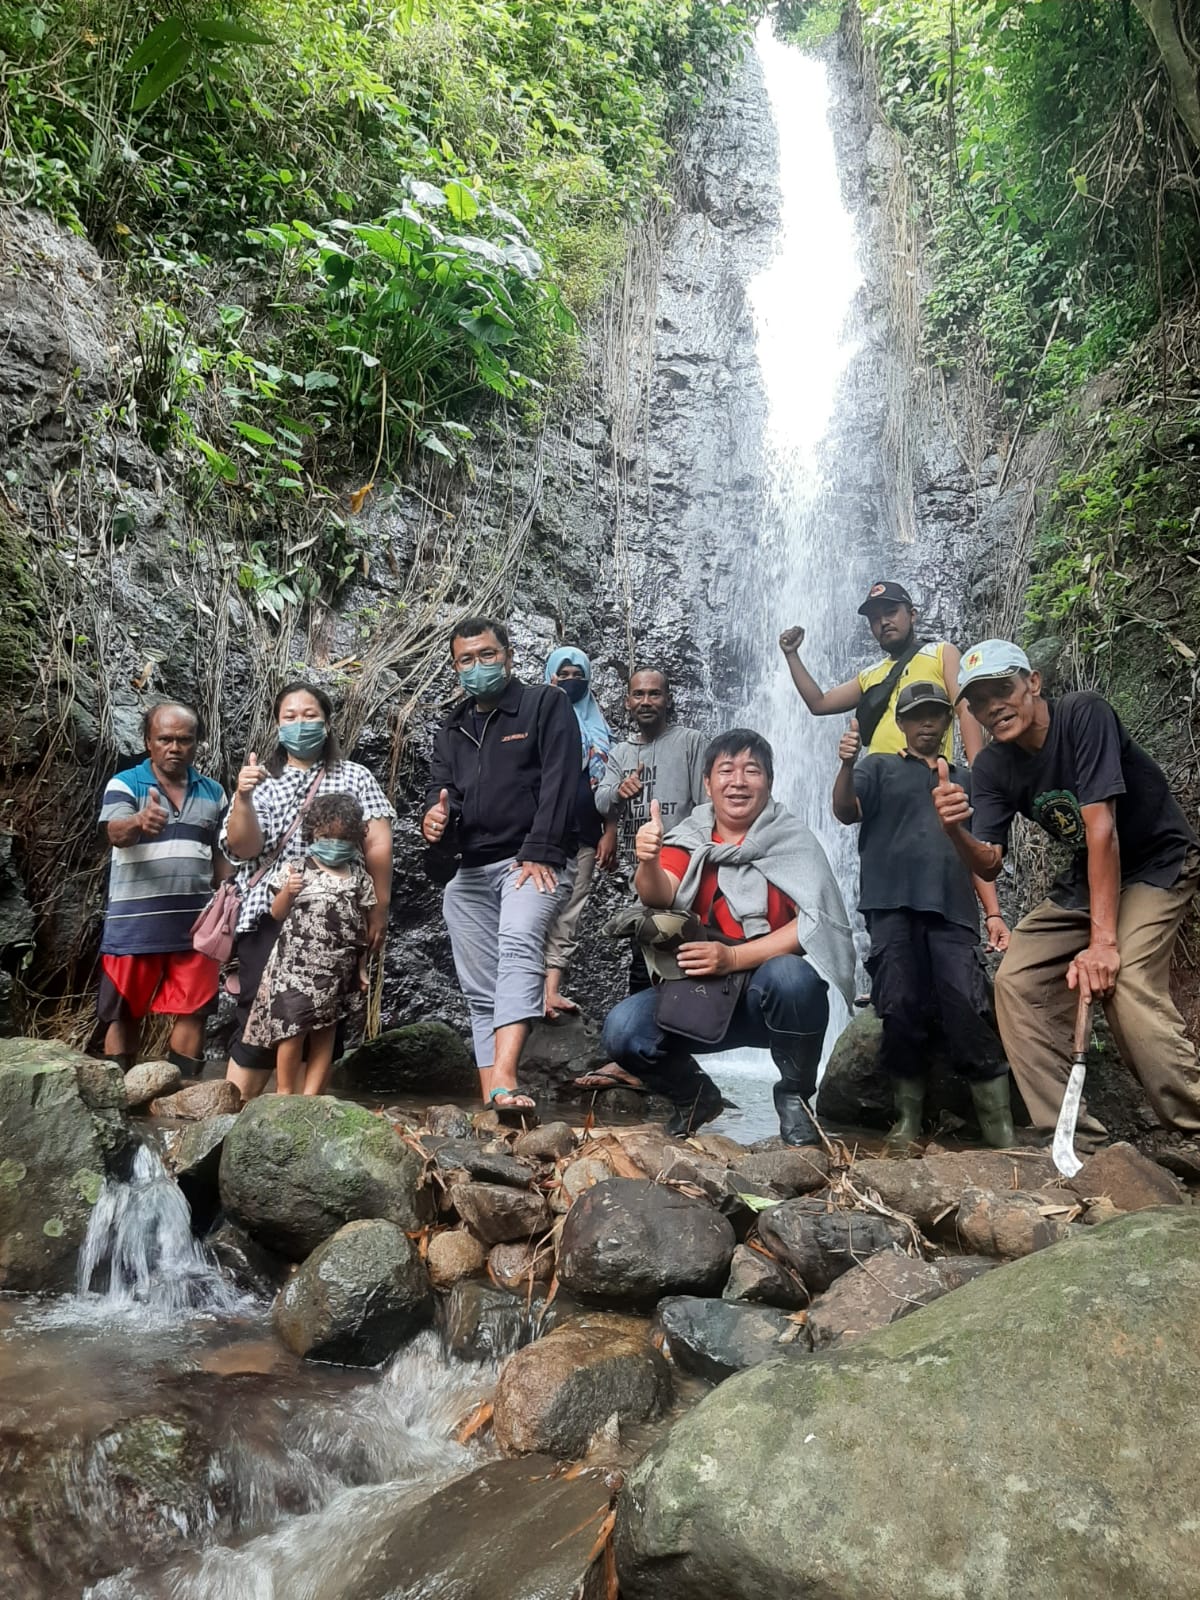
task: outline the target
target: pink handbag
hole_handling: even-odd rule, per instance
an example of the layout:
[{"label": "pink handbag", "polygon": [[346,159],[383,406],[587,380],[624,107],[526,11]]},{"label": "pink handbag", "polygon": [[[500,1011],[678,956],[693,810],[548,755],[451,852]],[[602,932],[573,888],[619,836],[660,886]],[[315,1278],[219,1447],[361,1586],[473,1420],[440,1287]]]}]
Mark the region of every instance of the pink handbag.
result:
[{"label": "pink handbag", "polygon": [[224,964],[232,953],[241,900],[233,878],[224,881],[218,886],[212,898],[199,914],[190,929],[193,950]]}]

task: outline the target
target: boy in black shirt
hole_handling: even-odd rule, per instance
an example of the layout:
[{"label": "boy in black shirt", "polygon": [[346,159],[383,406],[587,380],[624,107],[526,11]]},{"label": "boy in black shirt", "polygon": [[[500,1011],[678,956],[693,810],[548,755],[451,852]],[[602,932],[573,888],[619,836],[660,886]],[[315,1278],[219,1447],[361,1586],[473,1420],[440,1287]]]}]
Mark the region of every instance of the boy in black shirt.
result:
[{"label": "boy in black shirt", "polygon": [[[1171,955],[1184,913],[1200,882],[1200,856],[1195,835],[1169,790],[1163,770],[1128,735],[1111,707],[1096,693],[1069,693],[1052,704],[1041,695],[1041,680],[1019,648],[1005,640],[988,640],[966,652],[959,680],[961,695],[994,739],[974,763],[972,795],[944,775],[933,797],[941,823],[964,862],[981,878],[998,876],[1014,815],[1028,816],[1073,852],[1071,864],[1051,888],[1050,896],[1017,925],[996,981],[996,1009],[1002,1039],[1036,1128],[1054,1128],[1069,1072],[1076,989],[1102,1003],[1115,1040],[1164,1126],[1192,1135],[1200,1131],[1200,1068],[1168,989]],[[1081,1108],[1077,1132],[1081,1145],[1102,1138],[1106,1130]]]},{"label": "boy in black shirt", "polygon": [[985,1141],[998,1149],[1013,1144],[1007,1063],[990,1019],[989,993],[979,957],[978,897],[986,913],[990,949],[1005,949],[1009,938],[992,884],[972,881],[938,823],[928,797],[938,779],[938,758],[954,714],[950,698],[939,683],[915,682],[901,689],[894,712],[906,746],[901,753],[872,754],[855,767],[861,743],[854,721],[838,747],[842,765],[834,785],[833,810],[840,823],[859,824],[860,906],[872,940],[867,966],[872,980],[872,1003],[882,1022],[881,1064],[892,1077],[898,1121],[887,1136],[890,1148],[905,1149],[920,1135],[930,1034],[939,1021],[955,1067],[967,1077]]}]

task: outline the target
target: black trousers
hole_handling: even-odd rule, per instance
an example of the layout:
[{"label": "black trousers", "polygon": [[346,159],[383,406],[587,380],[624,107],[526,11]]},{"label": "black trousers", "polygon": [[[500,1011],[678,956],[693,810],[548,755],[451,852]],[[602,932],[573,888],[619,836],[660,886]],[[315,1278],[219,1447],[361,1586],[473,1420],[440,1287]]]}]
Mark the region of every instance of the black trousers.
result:
[{"label": "black trousers", "polygon": [[882,1023],[881,1064],[893,1077],[915,1079],[928,1076],[931,1040],[940,1033],[956,1070],[969,1079],[984,1080],[1003,1075],[1009,1069],[992,1019],[990,996],[976,933],[937,914],[902,909],[864,912],[872,945],[866,965],[872,981],[872,1004]]},{"label": "black trousers", "polygon": [[238,1066],[270,1072],[275,1066],[275,1048],[249,1045],[243,1042],[242,1034],[260,985],[266,964],[282,926],[268,914],[253,927],[237,935],[234,951],[238,966],[239,993],[235,1007],[235,1027],[230,1046],[230,1057]]}]

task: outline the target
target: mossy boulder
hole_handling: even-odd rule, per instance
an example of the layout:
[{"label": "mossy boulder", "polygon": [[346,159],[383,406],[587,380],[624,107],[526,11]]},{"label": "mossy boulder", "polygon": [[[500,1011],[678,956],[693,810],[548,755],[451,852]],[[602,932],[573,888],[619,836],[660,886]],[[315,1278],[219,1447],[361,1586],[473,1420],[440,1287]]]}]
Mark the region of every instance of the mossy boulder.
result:
[{"label": "mossy boulder", "polygon": [[385,1031],[345,1056],[336,1068],[334,1086],[350,1091],[384,1094],[409,1093],[431,1096],[437,1094],[477,1095],[478,1077],[470,1051],[459,1034],[441,1022],[421,1022]]},{"label": "mossy boulder", "polygon": [[408,1230],[421,1225],[425,1199],[420,1190],[423,1162],[383,1117],[332,1097],[263,1096],[248,1105],[225,1138],[219,1173],[220,1198],[224,1212],[260,1243],[291,1260],[301,1260],[348,1221],[380,1217]]},{"label": "mossy boulder", "polygon": [[1200,1564],[1200,1524],[1194,1512],[1200,1454],[1200,1215],[1186,1207],[1127,1216],[980,1278],[885,1329],[810,1360],[772,1362],[733,1377],[685,1418],[629,1475],[616,1529],[621,1594],[632,1600],[791,1600],[800,1594],[830,1600],[942,1600],[951,1595],[988,1600],[1094,1600],[1099,1595],[1193,1600]]},{"label": "mossy boulder", "polygon": [[0,1040],[0,1289],[63,1291],[73,1286],[77,1252],[85,1236],[92,1209],[109,1171],[118,1166],[129,1144],[121,1070],[113,1064],[92,1060],[54,1041],[14,1038]]},{"label": "mossy boulder", "polygon": [[274,1305],[274,1325],[285,1346],[308,1359],[357,1366],[376,1366],[391,1356],[433,1318],[433,1300],[428,1277],[417,1251],[400,1226],[377,1218],[349,1223],[316,1249],[281,1291]]}]

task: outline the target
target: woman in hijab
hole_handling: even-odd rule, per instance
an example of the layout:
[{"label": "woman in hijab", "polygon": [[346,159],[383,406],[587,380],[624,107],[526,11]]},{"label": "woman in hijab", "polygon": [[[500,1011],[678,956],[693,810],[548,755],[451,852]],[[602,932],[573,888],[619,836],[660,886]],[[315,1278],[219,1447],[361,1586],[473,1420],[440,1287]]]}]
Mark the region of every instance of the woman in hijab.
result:
[{"label": "woman in hijab", "polygon": [[[572,702],[581,733],[581,765],[577,807],[577,822],[580,840],[574,889],[547,936],[545,1008],[548,1017],[557,1018],[561,1013],[578,1011],[578,1004],[561,993],[562,976],[578,946],[578,924],[594,875],[604,824],[594,805],[594,792],[604,773],[612,733],[591,691],[592,668],[588,656],[577,647],[566,646],[553,651],[546,663],[543,681],[559,686]],[[612,861],[600,861],[601,869],[610,870]]]}]

